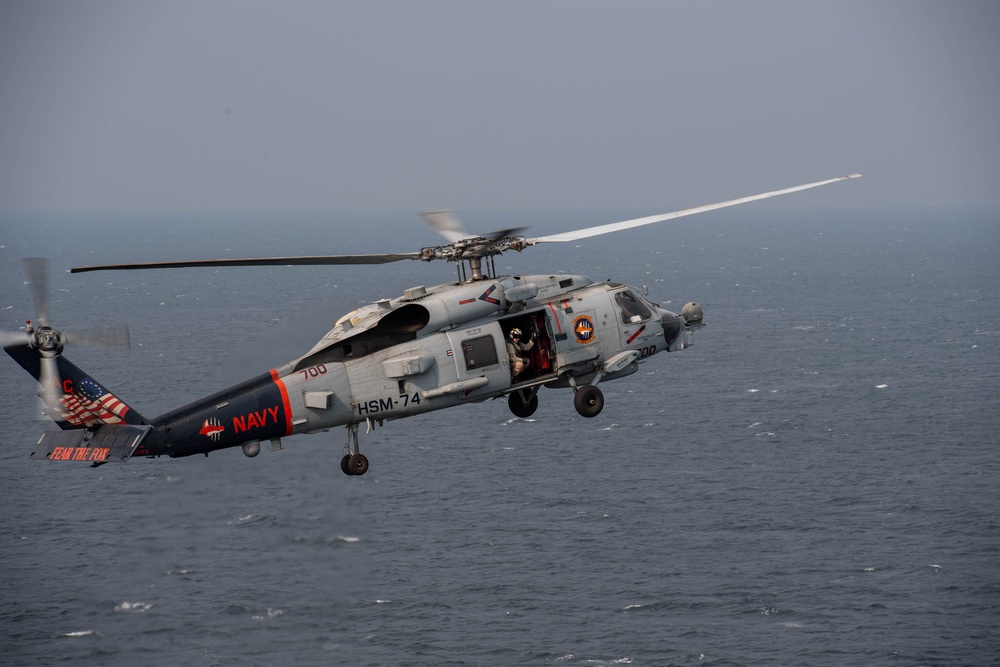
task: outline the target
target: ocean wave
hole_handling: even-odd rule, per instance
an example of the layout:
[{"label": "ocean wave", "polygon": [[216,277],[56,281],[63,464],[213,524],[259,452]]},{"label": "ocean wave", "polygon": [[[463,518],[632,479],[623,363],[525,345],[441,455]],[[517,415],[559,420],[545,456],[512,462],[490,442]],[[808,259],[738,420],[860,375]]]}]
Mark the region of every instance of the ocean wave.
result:
[{"label": "ocean wave", "polygon": [[275,521],[276,517],[271,514],[246,514],[238,517],[227,522],[227,525],[236,526],[243,526],[252,525],[260,523],[269,523]]},{"label": "ocean wave", "polygon": [[100,634],[93,630],[85,630],[81,631],[73,631],[64,633],[60,636],[68,638],[79,638],[91,636],[100,636]]},{"label": "ocean wave", "polygon": [[279,617],[285,614],[284,610],[280,609],[267,608],[266,612],[255,614],[251,617],[253,621],[254,620],[259,621],[267,620]]},{"label": "ocean wave", "polygon": [[293,538],[293,542],[305,544],[355,544],[363,541],[362,537],[348,535],[334,534],[336,535],[316,536],[300,535]]}]

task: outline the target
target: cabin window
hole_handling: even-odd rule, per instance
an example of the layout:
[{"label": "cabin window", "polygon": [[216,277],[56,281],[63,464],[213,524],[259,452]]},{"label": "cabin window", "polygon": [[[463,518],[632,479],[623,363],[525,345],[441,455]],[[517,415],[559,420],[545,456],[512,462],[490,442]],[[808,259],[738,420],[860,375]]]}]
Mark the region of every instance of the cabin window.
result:
[{"label": "cabin window", "polygon": [[487,335],[462,341],[462,349],[465,360],[467,371],[474,371],[478,369],[498,364],[498,357],[495,343],[492,336]]},{"label": "cabin window", "polygon": [[640,322],[647,319],[651,316],[651,312],[639,298],[634,293],[629,290],[624,290],[615,294],[615,300],[621,311],[622,321],[625,325]]}]

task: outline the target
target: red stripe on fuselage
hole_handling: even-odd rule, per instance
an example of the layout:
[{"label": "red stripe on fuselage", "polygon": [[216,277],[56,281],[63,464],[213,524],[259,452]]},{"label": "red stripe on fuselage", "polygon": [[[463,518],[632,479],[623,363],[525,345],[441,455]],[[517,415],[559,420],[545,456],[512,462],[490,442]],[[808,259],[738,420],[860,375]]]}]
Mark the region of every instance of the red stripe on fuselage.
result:
[{"label": "red stripe on fuselage", "polygon": [[555,308],[551,302],[549,302],[548,305],[551,310],[553,314],[553,318],[556,324],[558,333],[562,333],[561,325],[559,319],[558,314]]},{"label": "red stripe on fuselage", "polygon": [[276,370],[272,369],[270,372],[273,381],[279,389],[284,409],[286,430],[285,435],[287,436],[292,434],[292,414],[287,389],[284,383],[280,378]]}]

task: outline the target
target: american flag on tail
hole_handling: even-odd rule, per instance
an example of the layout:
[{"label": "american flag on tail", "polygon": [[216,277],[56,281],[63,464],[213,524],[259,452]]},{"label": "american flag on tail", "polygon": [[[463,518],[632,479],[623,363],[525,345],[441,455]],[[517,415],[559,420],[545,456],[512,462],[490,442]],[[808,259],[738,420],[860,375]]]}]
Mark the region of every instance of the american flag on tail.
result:
[{"label": "american flag on tail", "polygon": [[106,389],[90,378],[86,378],[76,384],[71,394],[64,394],[60,402],[60,410],[62,418],[74,426],[80,426],[91,427],[103,424],[119,424],[124,423],[124,417],[130,408]]}]

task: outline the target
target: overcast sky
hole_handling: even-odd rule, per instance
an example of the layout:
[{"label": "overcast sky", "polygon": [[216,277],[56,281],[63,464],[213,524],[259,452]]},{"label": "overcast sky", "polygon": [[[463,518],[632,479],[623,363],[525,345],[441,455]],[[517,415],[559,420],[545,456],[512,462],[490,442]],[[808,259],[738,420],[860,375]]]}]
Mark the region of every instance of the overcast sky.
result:
[{"label": "overcast sky", "polygon": [[0,3],[0,210],[233,211],[620,209],[672,210],[858,171],[867,178],[788,197],[800,205],[1000,205],[1000,1],[862,1],[657,2],[571,0],[339,2],[8,0]]}]

